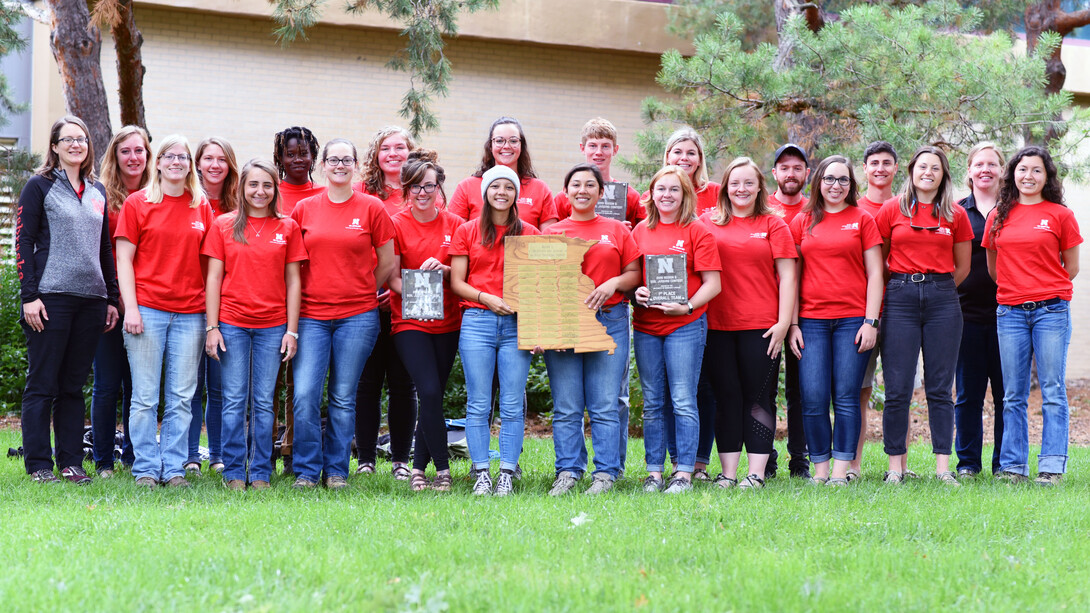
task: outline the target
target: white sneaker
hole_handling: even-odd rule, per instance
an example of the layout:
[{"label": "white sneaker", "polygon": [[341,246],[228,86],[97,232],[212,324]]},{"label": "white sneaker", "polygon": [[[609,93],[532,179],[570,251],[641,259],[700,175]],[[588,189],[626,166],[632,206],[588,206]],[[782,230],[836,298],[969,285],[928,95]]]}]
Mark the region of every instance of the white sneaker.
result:
[{"label": "white sneaker", "polygon": [[479,469],[476,474],[476,481],[473,488],[473,495],[482,496],[491,495],[493,492],[493,484],[488,469]]},{"label": "white sneaker", "polygon": [[577,479],[573,473],[569,471],[561,471],[557,476],[549,492],[549,496],[560,496],[565,494],[572,490],[577,483]]},{"label": "white sneaker", "polygon": [[501,471],[497,479],[494,494],[496,496],[505,496],[513,492],[513,480],[514,474],[511,472],[501,470]]}]

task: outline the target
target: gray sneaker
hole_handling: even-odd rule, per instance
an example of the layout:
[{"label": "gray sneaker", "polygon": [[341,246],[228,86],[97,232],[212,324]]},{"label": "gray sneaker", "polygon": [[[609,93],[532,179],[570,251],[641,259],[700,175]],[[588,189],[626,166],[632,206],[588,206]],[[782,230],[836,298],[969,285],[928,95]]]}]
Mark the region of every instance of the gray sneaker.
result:
[{"label": "gray sneaker", "polygon": [[678,477],[674,477],[663,491],[668,494],[674,494],[687,492],[692,489],[692,484],[690,480]]},{"label": "gray sneaker", "polygon": [[572,490],[578,481],[577,477],[571,471],[561,471],[557,476],[548,494],[551,496],[560,496],[565,494]]},{"label": "gray sneaker", "polygon": [[604,493],[610,491],[614,483],[614,478],[605,473],[594,473],[592,483],[585,492],[586,495],[595,495]]},{"label": "gray sneaker", "polygon": [[491,495],[493,491],[493,485],[490,474],[489,469],[479,469],[476,473],[476,480],[473,489],[473,495],[480,496],[484,496]]},{"label": "gray sneaker", "polygon": [[502,470],[501,471],[497,479],[494,494],[496,496],[505,496],[513,492],[513,483],[514,473]]}]

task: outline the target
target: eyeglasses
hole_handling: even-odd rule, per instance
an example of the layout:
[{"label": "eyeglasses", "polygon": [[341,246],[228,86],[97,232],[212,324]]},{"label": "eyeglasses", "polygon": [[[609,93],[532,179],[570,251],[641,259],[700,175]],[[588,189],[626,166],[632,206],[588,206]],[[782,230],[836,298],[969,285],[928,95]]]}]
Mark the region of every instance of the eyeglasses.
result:
[{"label": "eyeglasses", "polygon": [[504,145],[508,145],[512,147],[518,147],[521,143],[521,139],[518,137],[503,138],[501,137],[494,137],[491,142],[494,146],[499,147],[503,147]]},{"label": "eyeglasses", "polygon": [[334,167],[341,165],[348,167],[354,165],[356,160],[352,157],[347,157],[341,158],[331,157],[325,159],[325,163],[329,166]]},{"label": "eyeglasses", "polygon": [[63,137],[58,139],[58,143],[66,145],[76,144],[81,145],[86,145],[90,140],[86,137]]},{"label": "eyeglasses", "polygon": [[827,175],[822,177],[822,182],[826,185],[833,185],[834,183],[838,183],[842,186],[849,186],[851,182],[849,176],[842,176],[838,177],[831,175]]},{"label": "eyeglasses", "polygon": [[165,153],[160,156],[160,158],[165,160],[168,162],[173,162],[177,161],[179,162],[186,163],[190,160],[190,156],[187,154],[181,154]]},{"label": "eyeglasses", "polygon": [[425,193],[430,194],[434,192],[438,186],[434,183],[429,183],[425,184],[416,184],[409,186],[409,191],[414,194],[418,194],[422,191]]}]

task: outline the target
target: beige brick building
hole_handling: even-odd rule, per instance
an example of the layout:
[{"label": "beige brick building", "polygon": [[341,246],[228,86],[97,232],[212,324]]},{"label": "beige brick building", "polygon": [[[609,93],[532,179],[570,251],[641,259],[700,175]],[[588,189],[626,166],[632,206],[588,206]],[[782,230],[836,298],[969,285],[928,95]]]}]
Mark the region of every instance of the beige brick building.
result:
[{"label": "beige brick building", "polygon": [[[347,16],[336,3],[327,3],[324,19],[303,39],[283,50],[275,41],[268,0],[136,0],[136,20],[145,38],[143,56],[147,71],[144,89],[148,126],[155,138],[181,132],[194,143],[211,134],[229,139],[242,162],[254,156],[271,157],[273,133],[291,125],[310,126],[321,142],[337,136],[351,138],[361,150],[379,127],[404,121],[396,115],[400,100],[409,83],[406,74],[387,71],[384,64],[401,45],[396,25],[375,15]],[[439,151],[452,186],[476,167],[489,124],[498,116],[510,114],[523,122],[538,173],[556,191],[567,168],[581,159],[578,149],[579,130],[586,119],[602,114],[619,127],[622,151],[634,149],[634,133],[641,128],[640,101],[663,92],[655,83],[660,54],[668,48],[691,49],[689,43],[666,33],[666,5],[632,0],[502,0],[500,10],[462,17],[460,34],[447,48],[456,75],[448,97],[437,104],[442,132],[425,136],[423,144]],[[51,122],[65,112],[59,77],[49,49],[47,27],[36,24],[33,39],[32,149],[44,152]],[[1073,311],[1075,322],[1067,372],[1071,378],[1090,378],[1090,272],[1077,279]],[[1076,43],[1063,46],[1069,88],[1084,103],[1090,96],[1090,48]],[[1087,188],[1068,185],[1069,204],[1076,212],[1085,234],[1090,235],[1090,207],[1086,207]],[[106,36],[101,55],[107,91],[114,100],[117,82],[112,45]],[[120,126],[115,99],[111,108],[114,128]]]}]

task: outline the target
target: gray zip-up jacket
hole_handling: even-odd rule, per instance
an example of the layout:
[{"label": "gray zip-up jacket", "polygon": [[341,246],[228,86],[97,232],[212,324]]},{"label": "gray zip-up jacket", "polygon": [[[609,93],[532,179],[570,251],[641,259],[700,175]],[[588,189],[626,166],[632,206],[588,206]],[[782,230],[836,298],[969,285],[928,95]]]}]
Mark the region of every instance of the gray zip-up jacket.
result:
[{"label": "gray zip-up jacket", "polygon": [[21,302],[30,303],[45,294],[59,294],[106,299],[110,305],[117,306],[119,297],[114,258],[111,247],[104,189],[100,183],[85,180],[82,198],[77,195],[63,170],[57,168],[49,176],[35,175],[29,181],[20,194],[16,232],[17,262],[21,286]]}]

